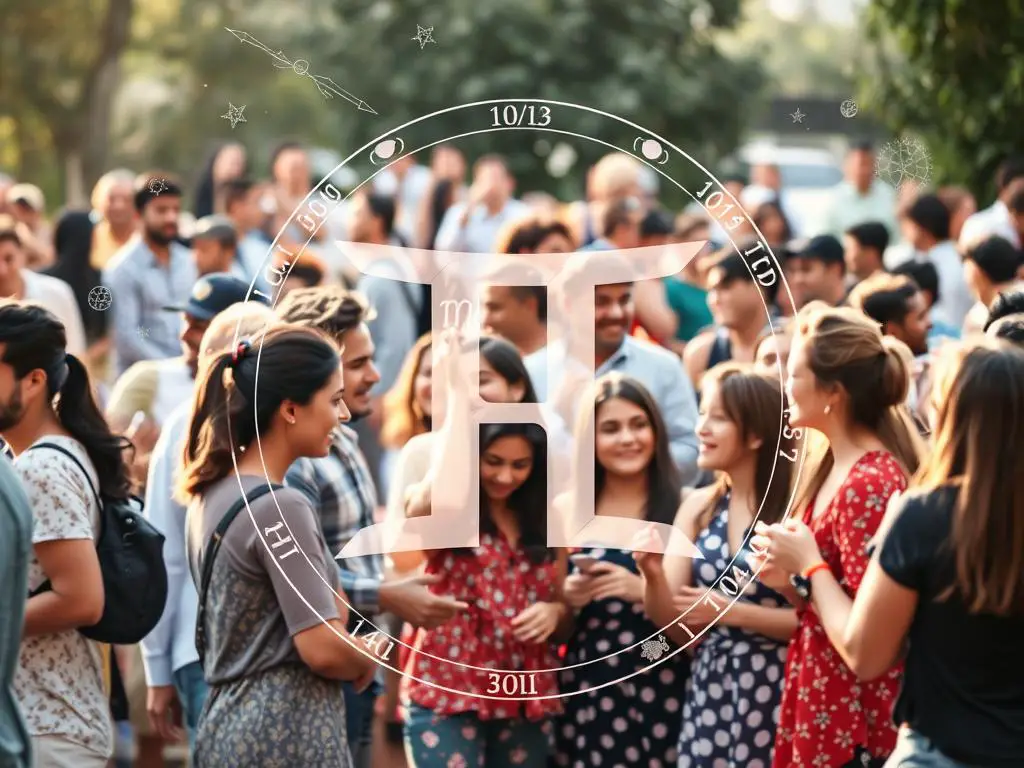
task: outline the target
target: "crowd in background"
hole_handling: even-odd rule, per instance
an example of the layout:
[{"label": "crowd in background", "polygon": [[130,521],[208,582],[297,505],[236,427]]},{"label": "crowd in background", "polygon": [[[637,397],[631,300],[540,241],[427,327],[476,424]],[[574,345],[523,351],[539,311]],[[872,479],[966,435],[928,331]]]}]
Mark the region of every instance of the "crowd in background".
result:
[{"label": "crowd in background", "polygon": [[[312,237],[290,217],[312,188],[304,147],[289,142],[274,150],[267,180],[258,179],[241,144],[219,147],[191,195],[170,172],[112,170],[96,183],[90,211],[64,211],[50,224],[39,188],[0,178],[0,475],[3,642],[0,646],[0,766],[163,765],[165,746],[187,741],[194,766],[386,765],[372,736],[375,721],[414,768],[481,766],[1019,766],[1024,749],[1024,666],[1015,652],[1024,621],[1024,466],[1016,449],[1024,436],[1024,156],[1007,158],[997,174],[998,198],[982,211],[966,189],[891,188],[876,177],[872,147],[852,145],[824,219],[794,227],[778,168],[767,163],[723,184],[750,217],[728,231],[697,202],[678,213],[665,210],[635,157],[611,153],[589,169],[584,198],[564,203],[540,192],[520,195],[501,155],[466,160],[456,146],[437,146],[426,165],[406,155],[352,194]],[[95,546],[104,500],[143,495],[145,516],[163,535],[168,594],[162,619],[137,646],[103,646],[78,632],[98,622],[105,597]],[[432,338],[430,288],[415,281],[425,252],[505,253],[542,274],[559,254],[579,253],[582,266],[555,289],[485,280],[472,329]],[[657,547],[547,546],[548,466],[575,471],[593,461],[595,515],[631,518],[647,545],[660,524],[681,531],[704,555],[700,560],[656,554]],[[429,519],[438,488],[466,503],[479,473],[480,545],[334,559],[375,522]],[[593,350],[580,343],[582,329],[548,322],[581,304],[587,267],[622,263],[622,250],[707,240],[699,255],[671,276],[594,287]],[[478,402],[535,404],[539,424],[481,425],[478,461],[457,441]],[[538,677],[537,698],[483,698],[477,669],[561,672]],[[786,279],[765,287],[743,256],[763,237]],[[689,646],[654,668],[615,651],[653,635],[668,650]],[[371,274],[357,270],[336,241],[423,250],[384,249]],[[123,677],[131,718],[115,723],[109,705],[112,667]],[[403,676],[376,665],[371,623],[395,639],[385,657]],[[579,506],[570,492],[554,501],[566,515]],[[228,512],[246,518],[218,531]]]}]

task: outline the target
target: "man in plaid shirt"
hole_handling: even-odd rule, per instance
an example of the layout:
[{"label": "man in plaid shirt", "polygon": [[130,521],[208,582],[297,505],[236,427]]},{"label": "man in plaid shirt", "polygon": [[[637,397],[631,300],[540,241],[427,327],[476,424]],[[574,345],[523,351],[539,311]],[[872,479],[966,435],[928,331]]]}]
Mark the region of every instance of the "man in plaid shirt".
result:
[{"label": "man in plaid shirt", "polygon": [[[355,431],[340,424],[328,455],[322,458],[303,458],[291,465],[285,483],[304,492],[319,513],[323,535],[331,551],[337,553],[363,528],[373,524],[378,501],[371,473],[359,447]],[[290,291],[276,311],[283,321],[318,329],[342,347],[343,399],[354,421],[371,414],[371,389],[381,378],[373,363],[374,347],[367,324],[371,311],[360,297],[338,286],[326,286]],[[414,625],[433,628],[449,620],[462,606],[450,597],[435,595],[427,587],[437,579],[426,575],[384,582],[384,560],[381,554],[347,558],[339,563],[342,586],[351,607],[349,629],[353,629],[362,619],[369,632],[378,627],[384,632],[381,614],[386,612]],[[369,765],[373,706],[380,687],[375,684],[361,694],[345,683],[348,739],[357,765]]]}]

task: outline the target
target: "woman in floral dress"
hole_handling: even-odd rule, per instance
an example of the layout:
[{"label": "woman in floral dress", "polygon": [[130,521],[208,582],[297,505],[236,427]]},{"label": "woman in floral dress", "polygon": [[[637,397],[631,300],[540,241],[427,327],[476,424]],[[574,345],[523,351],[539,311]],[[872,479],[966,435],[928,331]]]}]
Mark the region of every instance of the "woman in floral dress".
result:
[{"label": "woman in floral dress", "polygon": [[[917,430],[903,405],[910,385],[910,352],[898,342],[881,334],[878,325],[854,310],[828,308],[816,303],[806,306],[797,317],[795,335],[787,367],[791,426],[810,430],[825,442],[809,456],[802,473],[807,479],[797,495],[799,517],[769,527],[759,523],[754,543],[768,563],[759,575],[763,583],[784,593],[798,608],[800,622],[789,648],[781,714],[773,765],[779,768],[795,766],[881,766],[896,745],[897,732],[891,716],[902,676],[902,664],[870,683],[860,681],[833,646],[817,611],[809,608],[810,597],[849,611],[870,559],[869,547],[892,496],[905,490],[908,473],[916,471],[922,452]],[[797,535],[814,537],[821,560],[806,564],[793,554],[792,539]]]},{"label": "woman in floral dress", "polygon": [[[546,547],[546,439],[542,430],[533,424],[481,425],[480,454],[480,541],[478,547],[449,550],[434,550],[401,557],[406,568],[414,557],[426,561],[425,573],[439,577],[432,590],[467,603],[465,612],[436,629],[417,629],[400,691],[406,711],[406,755],[411,768],[445,768],[525,766],[544,766],[550,750],[550,718],[561,711],[558,698],[539,698],[558,694],[552,673],[530,675],[530,671],[552,669],[559,666],[552,637],[567,614],[559,589],[565,572],[565,559]],[[411,517],[430,513],[429,501],[406,508]],[[520,690],[510,693],[507,680],[525,681]],[[526,673],[510,677],[506,672]]]}]

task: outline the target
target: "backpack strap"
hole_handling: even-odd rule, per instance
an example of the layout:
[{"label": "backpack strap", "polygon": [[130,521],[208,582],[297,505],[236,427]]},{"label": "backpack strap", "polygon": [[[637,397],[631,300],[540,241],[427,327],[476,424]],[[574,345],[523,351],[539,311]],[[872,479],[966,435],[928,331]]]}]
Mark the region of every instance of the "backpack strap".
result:
[{"label": "backpack strap", "polygon": [[223,538],[231,524],[246,505],[274,490],[283,489],[283,485],[265,483],[240,496],[229,508],[219,522],[206,547],[200,576],[198,610],[195,641],[200,664],[204,664],[204,652],[206,643],[205,620],[205,606],[214,562]]}]

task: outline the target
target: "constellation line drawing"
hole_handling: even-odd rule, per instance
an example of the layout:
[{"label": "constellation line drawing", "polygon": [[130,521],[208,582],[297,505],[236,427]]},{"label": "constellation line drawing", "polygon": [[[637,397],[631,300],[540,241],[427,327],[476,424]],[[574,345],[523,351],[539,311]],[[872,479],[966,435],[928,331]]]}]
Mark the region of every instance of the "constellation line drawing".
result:
[{"label": "constellation line drawing", "polygon": [[434,26],[426,27],[426,28],[417,24],[417,35],[410,39],[417,41],[420,45],[422,51],[427,43],[437,44],[433,37]]},{"label": "constellation line drawing", "polygon": [[291,69],[296,75],[308,77],[315,83],[320,93],[326,98],[340,97],[350,103],[358,109],[376,115],[378,114],[368,103],[340,87],[329,77],[311,74],[309,71],[310,63],[303,59],[297,59],[293,62],[279,49],[275,51],[264,44],[248,33],[224,27],[243,44],[248,44],[270,55],[275,61],[275,67],[282,69]]}]

